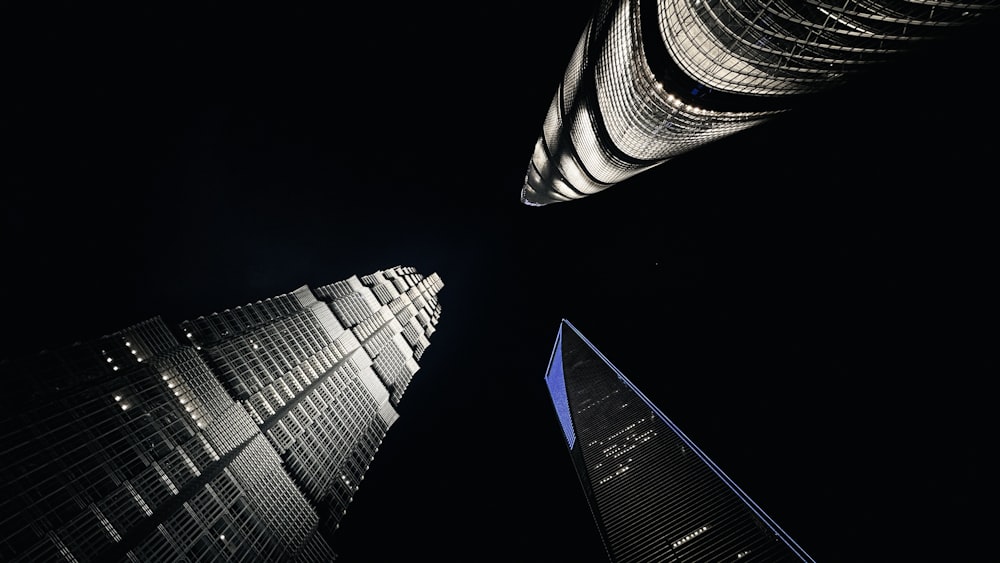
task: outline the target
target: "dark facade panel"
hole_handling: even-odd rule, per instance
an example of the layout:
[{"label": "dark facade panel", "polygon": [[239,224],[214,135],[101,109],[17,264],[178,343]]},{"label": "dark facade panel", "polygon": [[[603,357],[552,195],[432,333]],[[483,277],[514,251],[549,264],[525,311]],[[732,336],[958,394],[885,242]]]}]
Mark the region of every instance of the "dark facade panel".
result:
[{"label": "dark facade panel", "polygon": [[718,561],[809,561],[813,560],[652,403],[565,319],[561,324],[545,378],[572,461],[611,561],[619,562]]}]

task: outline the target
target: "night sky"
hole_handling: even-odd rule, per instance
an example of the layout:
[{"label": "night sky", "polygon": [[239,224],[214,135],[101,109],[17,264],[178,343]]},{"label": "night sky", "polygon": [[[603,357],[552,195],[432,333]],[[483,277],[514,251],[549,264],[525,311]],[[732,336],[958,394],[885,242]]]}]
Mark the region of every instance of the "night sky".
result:
[{"label": "night sky", "polygon": [[5,332],[0,357],[21,356],[109,333],[159,314],[173,327],[188,318],[399,264],[442,275],[442,319],[392,426],[333,543],[343,562],[606,561],[542,380],[561,318],[567,318],[817,561],[974,561],[994,552],[985,488],[992,483],[994,350],[997,310],[995,172],[998,120],[990,79],[974,75],[995,69],[995,27],[973,31],[810,103],[798,112],[695,151],[590,198],[536,209],[519,204],[519,191],[541,123],[592,4],[548,0],[487,5],[243,3],[61,5],[22,11],[4,8],[3,221]]}]

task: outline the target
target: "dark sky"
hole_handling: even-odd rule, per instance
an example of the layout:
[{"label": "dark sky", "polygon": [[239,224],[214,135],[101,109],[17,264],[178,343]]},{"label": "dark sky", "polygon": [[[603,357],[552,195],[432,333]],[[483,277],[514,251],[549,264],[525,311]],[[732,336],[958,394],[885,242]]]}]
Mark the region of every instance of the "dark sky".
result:
[{"label": "dark sky", "polygon": [[820,99],[797,113],[701,149],[585,200],[539,208],[521,206],[518,192],[546,110],[591,5],[550,0],[462,7],[391,2],[359,4],[241,3],[60,5],[15,13],[5,7],[3,134],[3,246],[6,337],[1,356],[15,356],[108,333],[158,314],[174,325],[187,318],[398,264],[443,276],[442,320],[391,430],[343,522],[335,548],[346,563],[412,561],[605,561],[600,543],[572,468],[542,379],[561,317],[569,319],[817,561],[972,560],[994,552],[983,491],[993,481],[986,457],[994,447],[992,387],[997,310],[995,174],[997,116],[992,86],[975,74],[995,67],[994,29],[973,32]]}]

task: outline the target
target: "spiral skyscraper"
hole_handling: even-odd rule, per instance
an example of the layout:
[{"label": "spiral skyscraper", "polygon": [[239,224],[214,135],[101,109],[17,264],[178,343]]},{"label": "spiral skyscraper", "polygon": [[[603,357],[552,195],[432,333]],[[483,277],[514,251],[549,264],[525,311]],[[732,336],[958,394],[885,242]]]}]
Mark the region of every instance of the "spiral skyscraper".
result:
[{"label": "spiral skyscraper", "polygon": [[982,20],[1000,5],[997,0],[943,1],[889,0],[812,0],[801,2],[778,0],[599,0],[597,9],[583,31],[545,117],[521,190],[521,203],[536,206],[579,199],[601,191],[690,150],[761,123],[793,108],[798,101],[845,83],[852,76],[911,51],[926,42]]}]

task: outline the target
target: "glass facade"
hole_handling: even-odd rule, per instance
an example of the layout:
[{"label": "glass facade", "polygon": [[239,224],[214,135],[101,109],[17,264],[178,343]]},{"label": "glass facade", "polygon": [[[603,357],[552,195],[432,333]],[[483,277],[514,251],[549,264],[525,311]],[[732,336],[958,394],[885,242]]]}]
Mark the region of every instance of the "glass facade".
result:
[{"label": "glass facade", "polygon": [[305,285],[296,291],[180,323],[179,339],[158,316],[99,339],[0,364],[0,370],[13,393],[4,399],[5,418],[0,439],[2,486],[0,504],[0,561],[330,561],[336,558],[328,540],[345,513],[390,425],[398,418],[396,408],[442,311],[436,297],[443,284],[436,273],[425,278],[412,268],[399,266],[312,290]]},{"label": "glass facade", "polygon": [[783,0],[658,0],[644,4],[636,0],[602,0],[581,36],[547,112],[529,163],[520,202],[534,206],[569,201],[592,195],[702,145],[759,124],[790,109],[802,98],[840,85],[859,72],[913,49],[919,44],[974,23],[999,6],[998,0],[974,2],[912,2],[900,0],[787,2]]},{"label": "glass facade", "polygon": [[813,560],[651,402],[566,320],[561,323],[545,379],[571,458],[610,559],[617,562],[680,561],[757,561],[761,562],[806,561]]}]

